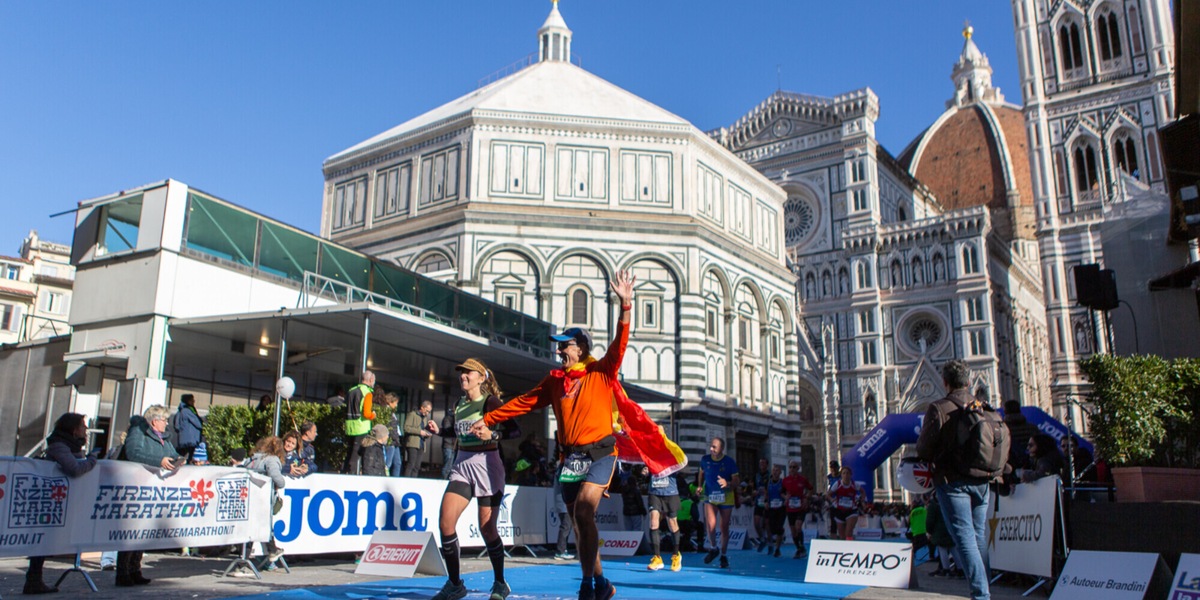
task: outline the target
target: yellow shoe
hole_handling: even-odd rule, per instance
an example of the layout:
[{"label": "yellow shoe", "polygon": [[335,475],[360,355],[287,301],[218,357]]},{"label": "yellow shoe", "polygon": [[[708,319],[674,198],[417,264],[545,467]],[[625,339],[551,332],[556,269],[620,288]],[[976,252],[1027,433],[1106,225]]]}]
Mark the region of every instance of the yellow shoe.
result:
[{"label": "yellow shoe", "polygon": [[672,555],[671,560],[671,570],[677,572],[681,570],[681,555],[678,551]]},{"label": "yellow shoe", "polygon": [[652,558],[648,566],[648,570],[655,571],[660,570],[664,568],[664,563],[660,556],[656,555],[652,557]]}]

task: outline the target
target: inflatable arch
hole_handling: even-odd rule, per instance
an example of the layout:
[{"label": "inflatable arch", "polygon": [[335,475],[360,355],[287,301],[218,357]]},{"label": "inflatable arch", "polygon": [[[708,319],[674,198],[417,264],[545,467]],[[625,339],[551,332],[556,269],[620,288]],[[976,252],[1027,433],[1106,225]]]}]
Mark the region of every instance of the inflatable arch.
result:
[{"label": "inflatable arch", "polygon": [[[912,444],[917,441],[925,414],[908,413],[888,415],[853,447],[842,456],[842,465],[851,467],[857,481],[864,486],[868,499],[873,501],[874,483],[875,478],[871,476],[861,479],[865,474],[873,474],[897,449],[906,444]],[[1023,416],[1041,432],[1049,435],[1059,441],[1070,433],[1080,447],[1093,452],[1092,444],[1076,434],[1069,432],[1068,428],[1038,407],[1025,406],[1020,409]]]}]

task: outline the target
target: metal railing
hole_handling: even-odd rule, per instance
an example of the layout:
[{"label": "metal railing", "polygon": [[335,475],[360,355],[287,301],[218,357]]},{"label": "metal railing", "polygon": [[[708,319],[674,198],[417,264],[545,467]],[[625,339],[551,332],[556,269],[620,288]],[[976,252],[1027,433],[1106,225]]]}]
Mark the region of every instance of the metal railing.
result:
[{"label": "metal railing", "polygon": [[397,313],[414,316],[424,320],[458,329],[525,352],[540,358],[552,360],[555,354],[550,348],[538,345],[500,333],[454,314],[448,314],[399,300],[386,295],[359,288],[351,284],[315,273],[305,271],[304,278],[298,303],[298,308],[307,308],[315,306],[318,298],[341,304],[366,302]]}]

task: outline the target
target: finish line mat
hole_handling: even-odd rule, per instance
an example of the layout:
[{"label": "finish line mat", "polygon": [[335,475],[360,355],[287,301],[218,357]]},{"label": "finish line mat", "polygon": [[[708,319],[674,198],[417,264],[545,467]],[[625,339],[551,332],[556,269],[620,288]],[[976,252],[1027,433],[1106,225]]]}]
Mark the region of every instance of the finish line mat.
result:
[{"label": "finish line mat", "polygon": [[[634,561],[605,561],[605,574],[617,588],[616,600],[632,599],[663,600],[685,598],[689,600],[724,600],[737,595],[743,600],[775,600],[787,598],[841,599],[863,588],[859,586],[803,583],[806,561],[789,557],[775,558],[751,552],[734,552],[730,554],[731,569],[719,569],[702,563],[703,554],[685,553],[683,570],[675,573],[668,569],[652,572],[646,569],[650,556],[640,556]],[[428,600],[444,585],[445,579],[437,576],[412,579],[366,582],[359,584],[301,588],[238,598],[270,600],[365,600],[369,599],[410,600]],[[509,600],[576,600],[582,574],[576,561],[559,564],[505,567],[505,577],[512,590]],[[469,592],[466,600],[484,600],[488,598],[493,580],[489,570],[463,575]]]}]

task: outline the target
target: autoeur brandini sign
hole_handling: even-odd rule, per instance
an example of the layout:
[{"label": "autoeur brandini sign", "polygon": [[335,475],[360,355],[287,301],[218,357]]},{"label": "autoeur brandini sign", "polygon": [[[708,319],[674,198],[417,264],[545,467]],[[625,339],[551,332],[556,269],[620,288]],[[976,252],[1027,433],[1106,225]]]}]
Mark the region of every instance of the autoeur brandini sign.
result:
[{"label": "autoeur brandini sign", "polygon": [[811,582],[849,584],[897,588],[907,588],[910,580],[912,545],[906,543],[846,541],[834,540],[813,540],[805,580]]}]

